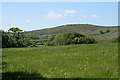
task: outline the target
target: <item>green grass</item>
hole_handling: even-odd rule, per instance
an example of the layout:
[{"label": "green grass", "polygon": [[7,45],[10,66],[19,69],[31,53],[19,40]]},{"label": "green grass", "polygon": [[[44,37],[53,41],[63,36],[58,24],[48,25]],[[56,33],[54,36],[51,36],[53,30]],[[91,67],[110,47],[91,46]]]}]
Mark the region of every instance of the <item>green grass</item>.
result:
[{"label": "green grass", "polygon": [[6,48],[2,50],[2,56],[3,69],[2,74],[3,72],[3,78],[117,78],[118,76],[118,45],[116,44],[111,43],[107,43],[105,44],[88,44],[76,45],[58,46],[41,46],[37,47],[17,48]]}]

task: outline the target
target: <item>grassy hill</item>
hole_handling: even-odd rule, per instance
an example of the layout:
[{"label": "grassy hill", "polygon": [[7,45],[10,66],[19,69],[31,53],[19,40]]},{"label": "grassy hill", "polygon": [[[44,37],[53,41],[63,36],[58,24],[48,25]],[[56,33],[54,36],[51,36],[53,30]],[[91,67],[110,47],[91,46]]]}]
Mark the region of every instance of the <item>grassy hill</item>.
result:
[{"label": "grassy hill", "polygon": [[[87,35],[89,37],[94,37],[98,40],[96,41],[107,41],[112,39],[113,38],[118,36],[118,27],[116,26],[100,26],[88,24],[70,24],[66,25],[63,25],[51,28],[48,28],[39,30],[29,31],[24,33],[28,36],[34,36],[38,37],[42,35],[49,35],[54,36],[58,34],[69,32],[77,32]],[[100,34],[100,32],[101,31],[105,34]],[[109,32],[105,32],[108,30],[109,30]]]}]

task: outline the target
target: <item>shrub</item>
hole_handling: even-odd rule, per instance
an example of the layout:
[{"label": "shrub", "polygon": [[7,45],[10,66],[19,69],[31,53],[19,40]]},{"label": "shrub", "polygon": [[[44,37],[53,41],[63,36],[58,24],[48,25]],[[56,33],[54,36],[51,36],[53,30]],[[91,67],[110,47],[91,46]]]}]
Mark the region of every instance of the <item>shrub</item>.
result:
[{"label": "shrub", "polygon": [[111,30],[106,30],[106,33],[109,33],[110,31]]},{"label": "shrub", "polygon": [[65,45],[69,43],[66,41],[68,41],[66,37],[63,35],[57,35],[53,41],[54,45]]},{"label": "shrub", "polygon": [[48,46],[53,46],[54,45],[52,41],[47,41],[45,45]]},{"label": "shrub", "polygon": [[101,29],[100,34],[104,34],[104,33]]},{"label": "shrub", "polygon": [[63,45],[76,44],[90,44],[95,43],[95,39],[94,38],[86,37],[85,35],[75,32],[73,33],[65,33],[57,35],[56,36],[52,38],[48,41],[46,43],[47,46],[59,45]]}]

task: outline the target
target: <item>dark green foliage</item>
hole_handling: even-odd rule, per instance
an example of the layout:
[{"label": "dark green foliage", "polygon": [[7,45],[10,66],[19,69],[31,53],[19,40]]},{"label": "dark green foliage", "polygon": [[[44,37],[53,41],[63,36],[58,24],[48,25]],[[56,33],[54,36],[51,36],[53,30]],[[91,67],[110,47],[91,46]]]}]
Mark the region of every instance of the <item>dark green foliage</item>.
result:
[{"label": "dark green foliage", "polygon": [[56,37],[51,37],[50,40],[49,40],[44,44],[48,46],[53,46],[54,45],[53,41],[55,38]]},{"label": "dark green foliage", "polygon": [[57,35],[49,40],[46,44],[48,46],[59,45],[63,45],[76,44],[90,44],[95,43],[95,39],[94,38],[86,37],[85,35],[75,32],[71,33],[65,33]]},{"label": "dark green foliage", "polygon": [[79,38],[75,38],[75,44],[90,44],[95,43],[95,39],[90,37],[81,37]]},{"label": "dark green foliage", "polygon": [[106,30],[106,32],[101,30],[100,31],[101,36],[103,34],[111,32],[109,31],[111,30]]},{"label": "dark green foliage", "polygon": [[10,46],[12,41],[10,37],[9,39],[8,33],[3,31],[1,31],[2,33],[2,47],[4,48],[5,47],[9,47]]},{"label": "dark green foliage", "polygon": [[12,80],[16,79],[16,80],[20,79],[24,80],[22,79],[34,79],[39,78],[37,79],[41,78],[39,79],[45,79],[42,75],[35,72],[34,73],[30,73],[22,71],[17,71],[19,72],[16,71],[14,72],[10,72],[2,73],[2,80]]},{"label": "dark green foliage", "polygon": [[106,33],[109,33],[110,31],[111,30],[106,30]]},{"label": "dark green foliage", "polygon": [[37,47],[37,42],[36,41],[33,43],[31,43],[30,47]]},{"label": "dark green foliage", "polygon": [[36,47],[38,46],[34,44],[29,47]]},{"label": "dark green foliage", "polygon": [[11,28],[7,31],[14,33],[18,33],[23,30],[20,30],[20,29],[16,27],[17,28]]},{"label": "dark green foliage", "polygon": [[101,29],[100,34],[104,34],[104,33]]},{"label": "dark green foliage", "polygon": [[60,35],[56,35],[55,39],[53,41],[53,45],[67,45],[68,44],[68,40],[66,39],[69,39],[65,36],[61,34]]},{"label": "dark green foliage", "polygon": [[29,39],[25,38],[24,34],[23,34],[22,30],[21,30],[18,28],[11,28],[7,31],[9,32],[6,32],[2,31],[2,46],[3,48],[16,47],[24,47],[29,46],[30,42]]},{"label": "dark green foliage", "polygon": [[53,41],[47,41],[45,45],[49,46],[53,46],[53,44],[54,46]]},{"label": "dark green foliage", "polygon": [[56,37],[51,37],[50,40],[51,41]]}]

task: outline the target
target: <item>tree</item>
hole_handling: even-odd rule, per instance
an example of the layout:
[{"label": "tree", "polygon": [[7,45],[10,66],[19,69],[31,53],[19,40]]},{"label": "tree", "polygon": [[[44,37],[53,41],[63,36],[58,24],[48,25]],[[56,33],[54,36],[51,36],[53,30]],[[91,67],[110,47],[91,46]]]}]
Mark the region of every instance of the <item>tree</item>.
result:
[{"label": "tree", "polygon": [[23,33],[22,30],[16,27],[17,28],[11,28],[7,31],[13,36],[11,37],[18,39],[22,36],[19,36]]},{"label": "tree", "polygon": [[30,41],[26,38],[25,37],[22,31],[23,30],[21,30],[18,28],[11,28],[7,31],[9,32],[6,32],[2,31],[2,45],[3,49],[5,47],[25,47],[29,45],[30,43]]},{"label": "tree", "polygon": [[100,34],[104,34],[104,33],[101,29]]},{"label": "tree", "polygon": [[57,35],[53,41],[54,45],[66,45],[67,43],[67,38],[62,35]]},{"label": "tree", "polygon": [[5,47],[9,47],[10,46],[9,37],[7,33],[8,32],[1,31],[2,33],[2,47],[4,48]]},{"label": "tree", "polygon": [[106,30],[106,33],[109,33],[110,31],[111,30]]}]

